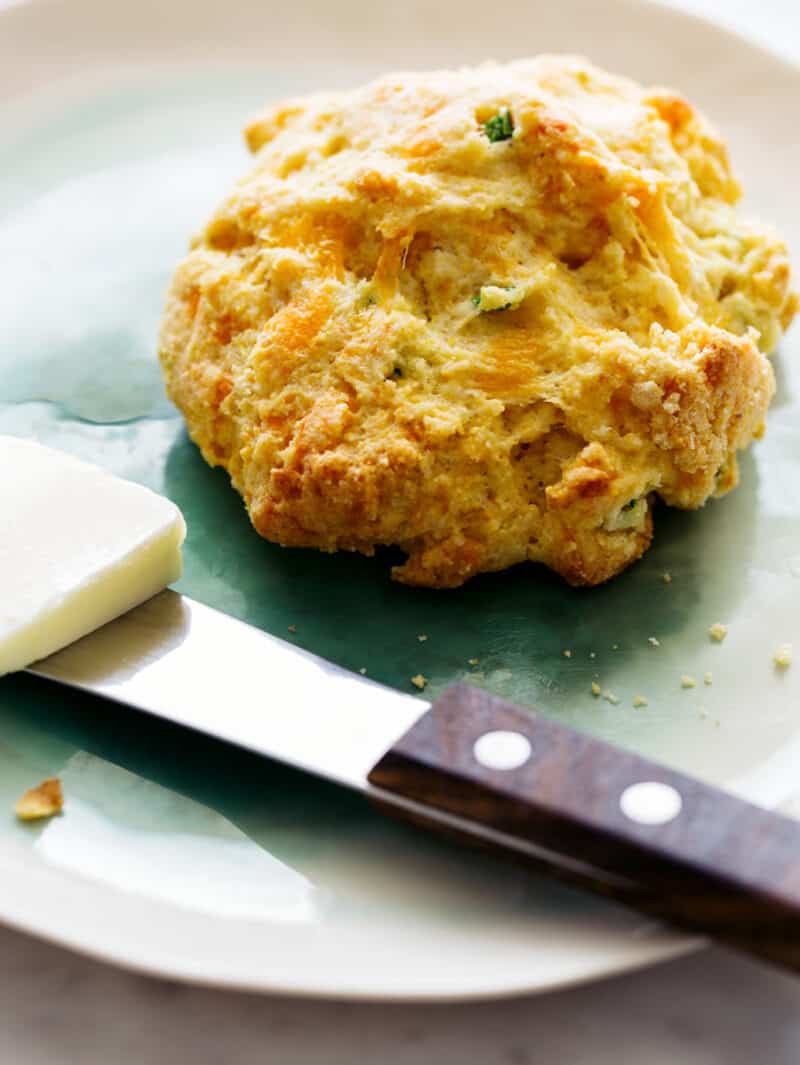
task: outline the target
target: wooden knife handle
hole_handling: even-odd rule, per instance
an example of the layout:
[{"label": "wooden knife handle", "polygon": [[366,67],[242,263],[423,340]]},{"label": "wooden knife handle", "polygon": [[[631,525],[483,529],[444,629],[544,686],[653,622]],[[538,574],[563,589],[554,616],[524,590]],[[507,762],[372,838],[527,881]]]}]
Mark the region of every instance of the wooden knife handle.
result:
[{"label": "wooden knife handle", "polygon": [[[459,831],[491,836],[492,843],[518,852],[531,844],[577,871],[576,882],[688,929],[713,936],[747,952],[800,972],[800,823],[758,807],[700,781],[590,737],[470,686],[453,686],[378,763],[368,777],[373,786],[453,818]],[[601,875],[581,874],[587,866]]]}]

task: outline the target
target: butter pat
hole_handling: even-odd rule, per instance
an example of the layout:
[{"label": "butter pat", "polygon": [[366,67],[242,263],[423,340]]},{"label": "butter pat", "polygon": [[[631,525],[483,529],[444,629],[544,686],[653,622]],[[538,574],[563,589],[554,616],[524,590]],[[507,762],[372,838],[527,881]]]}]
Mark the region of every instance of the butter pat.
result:
[{"label": "butter pat", "polygon": [[30,441],[0,435],[0,675],[23,668],[69,644],[152,597],[182,574],[181,546],[185,537],[185,524],[178,508],[172,502],[141,486],[113,476],[93,466]]}]

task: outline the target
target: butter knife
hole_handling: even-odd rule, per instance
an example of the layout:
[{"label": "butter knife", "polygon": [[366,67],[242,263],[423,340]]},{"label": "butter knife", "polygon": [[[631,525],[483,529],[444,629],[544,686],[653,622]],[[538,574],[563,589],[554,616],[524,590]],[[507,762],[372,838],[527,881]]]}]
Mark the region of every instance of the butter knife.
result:
[{"label": "butter knife", "polygon": [[751,954],[800,972],[800,823],[756,806],[698,780],[598,740],[470,686],[454,685],[432,704],[368,680],[168,589],[111,623],[30,668],[37,676],[97,695],[205,733],[362,792],[386,812],[520,859],[565,881],[691,931],[714,937]]}]

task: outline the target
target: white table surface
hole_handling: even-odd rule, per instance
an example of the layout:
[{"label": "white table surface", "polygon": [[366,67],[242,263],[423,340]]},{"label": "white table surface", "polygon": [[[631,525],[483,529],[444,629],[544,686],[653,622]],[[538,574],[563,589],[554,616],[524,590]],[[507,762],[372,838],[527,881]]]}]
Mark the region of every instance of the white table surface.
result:
[{"label": "white table surface", "polygon": [[[607,1065],[798,1065],[800,1061],[800,982],[715,948],[685,960],[575,990],[540,997],[465,1006],[379,1006],[278,999],[193,988],[124,973],[0,927],[0,1065],[319,1065]],[[674,0],[677,6],[705,13],[800,61],[800,0]]]}]

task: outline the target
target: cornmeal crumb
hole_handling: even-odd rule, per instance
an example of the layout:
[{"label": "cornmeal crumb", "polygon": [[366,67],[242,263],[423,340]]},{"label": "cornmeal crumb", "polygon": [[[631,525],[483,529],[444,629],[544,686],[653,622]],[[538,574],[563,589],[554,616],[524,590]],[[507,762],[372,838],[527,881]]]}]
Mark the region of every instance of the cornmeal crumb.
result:
[{"label": "cornmeal crumb", "polygon": [[589,658],[591,659],[595,659],[596,657],[596,653],[593,651],[589,653]]},{"label": "cornmeal crumb", "polygon": [[654,636],[648,637],[648,642],[654,647],[660,647],[660,641]]},{"label": "cornmeal crumb", "polygon": [[472,658],[468,659],[468,664],[472,666],[476,666],[478,665],[480,660],[477,658]]},{"label": "cornmeal crumb", "polygon": [[616,651],[617,650],[619,649],[619,644],[616,643],[612,645],[612,650]]},{"label": "cornmeal crumb", "polygon": [[417,674],[411,678],[411,682],[414,686],[420,690],[422,690],[426,687],[427,683],[427,678],[421,674]]},{"label": "cornmeal crumb", "polygon": [[613,692],[607,691],[603,693],[603,698],[610,703],[614,705],[619,704],[620,700],[618,696]]},{"label": "cornmeal crumb", "polygon": [[527,296],[529,290],[524,286],[507,286],[485,285],[481,287],[474,305],[480,313],[517,309]]},{"label": "cornmeal crumb", "polygon": [[565,649],[563,652],[563,656],[566,658],[571,658],[572,656],[572,650],[570,649]]},{"label": "cornmeal crumb", "polygon": [[427,634],[422,633],[424,634],[419,634],[417,638],[419,642],[426,642],[428,638]]},{"label": "cornmeal crumb", "polygon": [[682,675],[681,680],[681,687],[687,689],[696,687],[696,680],[693,676],[689,675]]},{"label": "cornmeal crumb", "polygon": [[713,676],[711,672],[706,672],[703,677],[703,681],[705,685],[710,686],[713,682]]},{"label": "cornmeal crumb", "polygon": [[773,661],[776,667],[780,669],[786,669],[792,664],[792,645],[788,643],[779,645],[773,654]]},{"label": "cornmeal crumb", "polygon": [[287,631],[292,634],[296,634],[297,630],[295,625],[290,625],[288,626],[287,627]]},{"label": "cornmeal crumb", "polygon": [[668,584],[672,582],[672,577],[669,572],[665,572],[662,576],[663,583]]},{"label": "cornmeal crumb", "polygon": [[60,812],[63,807],[63,795],[60,780],[56,778],[50,778],[45,780],[36,787],[27,791],[17,802],[15,806],[15,813],[20,820],[31,821],[50,817]]},{"label": "cornmeal crumb", "polygon": [[602,690],[600,684],[595,681],[592,681],[591,686],[591,692],[593,696],[597,697],[601,695]]},{"label": "cornmeal crumb", "polygon": [[708,633],[712,639],[718,642],[722,642],[725,638],[728,631],[727,626],[718,622],[710,626]]},{"label": "cornmeal crumb", "polygon": [[361,667],[358,672],[362,675],[366,675],[367,671],[366,667]]},{"label": "cornmeal crumb", "polygon": [[649,706],[647,698],[641,695],[636,695],[633,700],[633,706],[637,708]]}]

